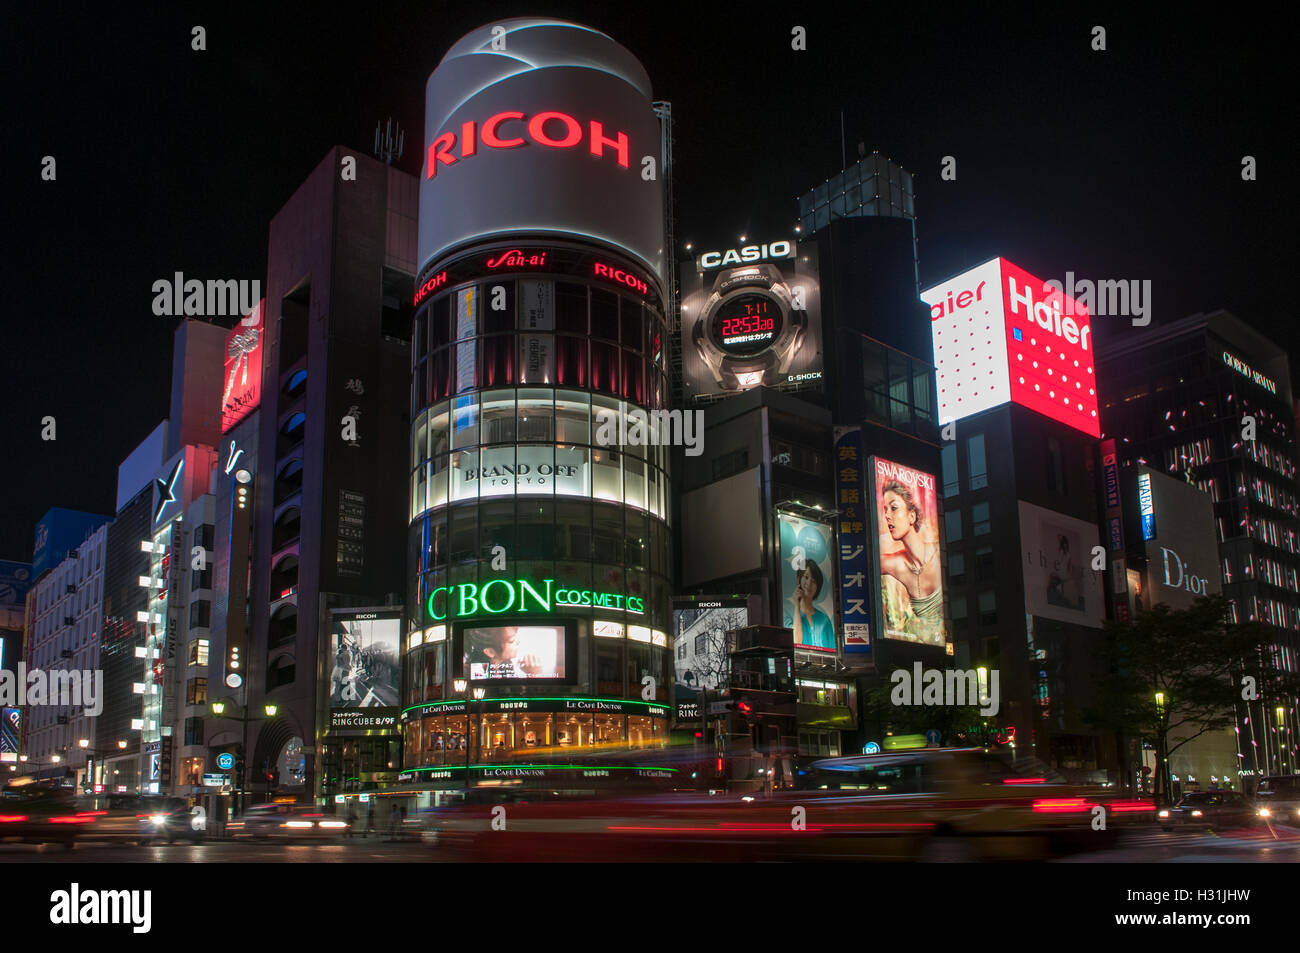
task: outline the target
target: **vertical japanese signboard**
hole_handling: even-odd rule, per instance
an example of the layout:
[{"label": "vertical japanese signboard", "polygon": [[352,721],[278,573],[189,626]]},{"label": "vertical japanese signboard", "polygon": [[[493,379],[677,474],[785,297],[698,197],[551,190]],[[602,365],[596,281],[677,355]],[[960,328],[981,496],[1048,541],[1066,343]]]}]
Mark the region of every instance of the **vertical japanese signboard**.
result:
[{"label": "vertical japanese signboard", "polygon": [[862,466],[863,460],[861,428],[840,428],[835,429],[835,452],[836,498],[839,511],[840,581],[844,647],[847,654],[866,656],[871,653],[870,625],[871,615],[869,576],[869,554],[866,547],[869,516],[864,504],[865,494]]},{"label": "vertical japanese signboard", "polygon": [[1113,438],[1108,438],[1101,443],[1107,546],[1109,551],[1112,576],[1112,590],[1114,597],[1114,613],[1117,621],[1124,623],[1130,621],[1130,606],[1125,565],[1125,548],[1123,532],[1120,485],[1116,443]]}]

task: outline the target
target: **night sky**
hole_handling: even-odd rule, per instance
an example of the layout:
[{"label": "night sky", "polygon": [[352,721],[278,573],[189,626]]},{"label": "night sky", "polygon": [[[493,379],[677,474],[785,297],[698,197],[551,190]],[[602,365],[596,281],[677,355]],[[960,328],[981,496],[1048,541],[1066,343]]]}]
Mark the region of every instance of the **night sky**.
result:
[{"label": "night sky", "polygon": [[[1296,181],[1291,33],[1245,7],[1210,19],[1175,21],[1163,12],[1104,12],[1096,3],[1054,11],[891,4],[809,5],[594,3],[426,3],[168,8],[62,4],[8,5],[0,45],[6,75],[3,96],[4,225],[3,429],[9,452],[0,485],[0,558],[30,559],[34,522],[52,505],[112,513],[117,464],[167,414],[173,319],[153,316],[151,283],[179,271],[197,278],[264,278],[269,220],[334,143],[369,153],[376,121],[392,115],[409,133],[403,169],[420,172],[424,82],[454,39],[489,20],[543,13],[596,26],[627,47],[647,66],[657,98],[672,100],[676,120],[677,239],[727,247],[741,232],[758,239],[787,236],[795,220],[795,197],[841,169],[840,111],[852,160],[861,140],[915,174],[922,285],[1001,254],[1038,276],[1152,280],[1155,324],[1226,306],[1289,350],[1295,343]],[[1103,344],[1125,318],[1097,319],[1095,335]],[[789,49],[795,23],[808,30],[807,52]],[[1258,181],[1241,181],[1242,156],[1257,158]],[[939,180],[944,155],[957,158],[957,181]],[[207,28],[207,51],[190,50],[190,29]],[[57,182],[39,178],[44,155],[57,158]],[[40,440],[40,419],[57,419],[57,441]],[[1091,51],[1091,29],[1106,26],[1107,51]]]}]

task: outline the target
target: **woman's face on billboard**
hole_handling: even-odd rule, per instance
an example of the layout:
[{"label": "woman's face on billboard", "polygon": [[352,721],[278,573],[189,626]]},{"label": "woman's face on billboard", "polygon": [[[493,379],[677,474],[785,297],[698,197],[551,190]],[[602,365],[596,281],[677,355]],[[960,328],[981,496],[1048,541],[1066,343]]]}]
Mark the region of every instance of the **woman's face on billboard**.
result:
[{"label": "woman's face on billboard", "polygon": [[897,494],[891,491],[884,494],[882,501],[883,518],[890,536],[895,540],[901,540],[913,527],[913,517],[905,501]]}]

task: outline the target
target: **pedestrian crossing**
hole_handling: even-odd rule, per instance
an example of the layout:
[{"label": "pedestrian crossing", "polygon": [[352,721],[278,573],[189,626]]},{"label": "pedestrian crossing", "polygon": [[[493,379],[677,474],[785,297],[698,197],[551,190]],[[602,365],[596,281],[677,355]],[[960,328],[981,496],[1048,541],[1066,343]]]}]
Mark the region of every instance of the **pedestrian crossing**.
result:
[{"label": "pedestrian crossing", "polygon": [[1189,849],[1202,850],[1300,849],[1300,829],[1276,825],[1217,831],[1178,830],[1167,832],[1155,826],[1127,832],[1114,847],[1116,851],[1139,850],[1146,848],[1173,848],[1181,851]]}]

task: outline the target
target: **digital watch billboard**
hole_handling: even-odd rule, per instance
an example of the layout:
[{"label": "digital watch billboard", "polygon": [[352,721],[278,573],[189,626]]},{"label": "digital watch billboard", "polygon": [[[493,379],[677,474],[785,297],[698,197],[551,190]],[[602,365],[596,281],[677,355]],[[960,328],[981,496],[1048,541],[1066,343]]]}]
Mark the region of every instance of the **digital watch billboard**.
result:
[{"label": "digital watch billboard", "polygon": [[727,632],[748,626],[757,618],[757,597],[741,596],[681,596],[672,600],[674,643],[675,712],[677,722],[693,722],[701,720],[701,696],[706,693],[719,693],[725,689],[730,659],[726,637]]},{"label": "digital watch billboard", "polygon": [[549,236],[580,235],[619,250],[645,266],[662,283],[664,256],[664,206],[660,124],[653,107],[649,76],[633,55],[610,37],[586,26],[548,18],[524,17],[483,25],[454,42],[426,84],[424,164],[421,173],[418,249],[420,272],[445,254],[487,238],[510,235]]},{"label": "digital watch billboard", "polygon": [[400,700],[400,639],[403,613],[399,610],[363,609],[332,610],[329,661],[329,707],[333,710],[398,708]]},{"label": "digital watch billboard", "polygon": [[1005,259],[996,258],[922,292],[921,299],[930,306],[941,425],[1012,401],[1096,437],[1100,435],[1093,346],[1088,308],[1054,286],[1034,277]]},{"label": "digital watch billboard", "polygon": [[561,682],[571,681],[570,674],[571,641],[577,627],[571,621],[553,622],[527,620],[516,623],[495,625],[463,624],[457,627],[463,654],[463,671],[471,681],[504,682],[542,680]]},{"label": "digital watch billboard", "polygon": [[873,502],[872,527],[874,574],[879,580],[876,604],[880,605],[878,631],[881,637],[933,646],[944,646],[949,639],[944,604],[942,549],[935,475],[874,456],[868,462],[870,497]]},{"label": "digital watch billboard", "polygon": [[821,380],[823,375],[822,326],[816,247],[810,243],[800,248],[791,240],[778,240],[740,248],[708,251],[681,267],[683,381],[687,397],[738,393],[756,386],[775,386]]},{"label": "digital watch billboard", "polygon": [[778,514],[781,562],[782,625],[793,630],[793,644],[795,648],[834,654],[837,649],[834,602],[833,530],[830,526],[782,512]]}]

